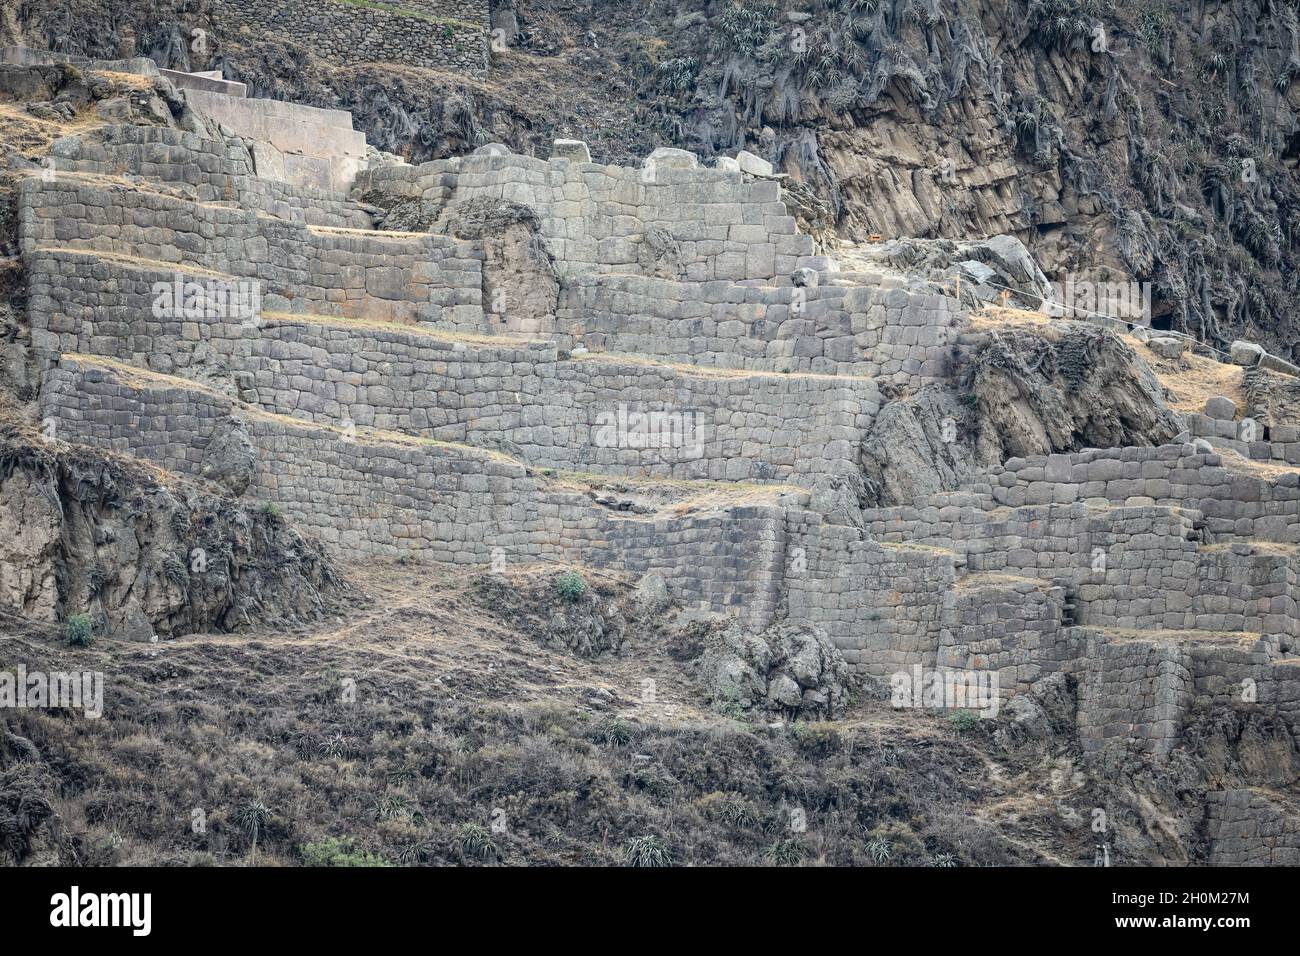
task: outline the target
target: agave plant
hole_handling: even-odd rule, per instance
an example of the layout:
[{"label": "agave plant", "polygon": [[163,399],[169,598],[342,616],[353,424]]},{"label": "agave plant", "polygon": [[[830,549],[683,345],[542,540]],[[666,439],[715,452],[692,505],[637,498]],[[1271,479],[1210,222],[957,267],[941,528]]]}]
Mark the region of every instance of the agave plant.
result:
[{"label": "agave plant", "polygon": [[497,857],[499,852],[489,830],[477,823],[464,823],[460,828],[459,834],[463,850],[468,856],[487,861]]},{"label": "agave plant", "polygon": [[257,799],[250,799],[239,805],[234,811],[233,818],[236,825],[251,841],[251,854],[252,862],[256,864],[256,857],[258,841],[273,814],[272,810],[261,801]]},{"label": "agave plant", "polygon": [[892,842],[884,836],[875,836],[866,845],[867,851],[871,858],[878,864],[888,863],[894,857],[894,847]]},{"label": "agave plant", "polygon": [[629,865],[633,867],[671,867],[671,856],[669,850],[659,837],[651,835],[634,836],[625,842],[624,849]]}]

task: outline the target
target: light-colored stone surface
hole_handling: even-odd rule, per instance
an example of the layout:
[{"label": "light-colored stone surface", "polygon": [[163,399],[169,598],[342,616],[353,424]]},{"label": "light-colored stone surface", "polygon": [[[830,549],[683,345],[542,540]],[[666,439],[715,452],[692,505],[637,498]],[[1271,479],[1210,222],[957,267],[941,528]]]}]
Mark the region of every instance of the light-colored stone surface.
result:
[{"label": "light-colored stone surface", "polygon": [[[34,350],[44,375],[39,411],[61,437],[139,456],[181,473],[220,479],[245,499],[272,501],[343,556],[413,552],[456,564],[554,560],[652,578],[694,611],[735,616],[750,629],[824,634],[853,669],[882,676],[916,666],[996,674],[1005,699],[1054,674],[1079,681],[1081,746],[1090,755],[1115,742],[1157,758],[1173,750],[1195,701],[1230,701],[1246,679],[1282,714],[1300,710],[1300,684],[1288,659],[1300,640],[1300,471],[1300,429],[1283,422],[1255,431],[1230,400],[1212,397],[1175,443],[1016,457],[974,472],[955,490],[909,494],[901,506],[870,507],[862,450],[888,397],[954,386],[953,368],[978,341],[956,299],[920,281],[835,271],[785,210],[779,181],[741,178],[741,164],[710,169],[670,152],[636,169],[592,164],[584,147],[559,145],[549,161],[492,150],[418,166],[378,165],[357,175],[357,193],[428,204],[432,233],[374,232],[369,210],[338,191],[267,180],[292,153],[231,137],[113,128],[57,144],[60,175],[23,181],[17,201]],[[473,201],[513,204],[530,252],[561,276],[553,314],[522,338],[486,337],[511,310],[485,302],[487,234],[454,231]],[[248,315],[157,310],[158,290],[215,280],[252,284],[261,301]],[[0,582],[11,603],[45,601],[42,582],[15,576]],[[635,439],[635,415],[667,428],[667,443]],[[1224,839],[1223,859],[1253,859],[1257,846]],[[782,675],[764,693],[795,700]]]}]

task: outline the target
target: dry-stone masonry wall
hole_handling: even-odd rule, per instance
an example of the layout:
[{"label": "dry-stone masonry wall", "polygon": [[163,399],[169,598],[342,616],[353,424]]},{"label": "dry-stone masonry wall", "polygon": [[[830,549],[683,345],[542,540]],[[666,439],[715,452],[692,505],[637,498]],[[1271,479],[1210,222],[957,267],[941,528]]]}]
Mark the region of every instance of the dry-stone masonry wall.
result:
[{"label": "dry-stone masonry wall", "polygon": [[[564,144],[546,161],[485,150],[471,157],[364,171],[357,179],[357,200],[421,199],[436,222],[428,234],[375,233],[369,208],[335,191],[289,186],[257,143],[156,130],[111,129],[57,146],[54,174],[25,181],[18,199],[34,346],[46,372],[40,410],[58,436],[113,448],[201,478],[219,475],[234,447],[251,455],[246,496],[270,501],[344,555],[420,551],[430,559],[466,564],[554,559],[634,575],[659,571],[683,603],[761,628],[780,620],[823,629],[858,670],[885,676],[917,666],[997,675],[1003,698],[1061,671],[1080,681],[1080,737],[1088,754],[1116,744],[1161,757],[1175,747],[1194,700],[1236,704],[1249,692],[1290,719],[1300,717],[1296,544],[1300,543],[1300,475],[1236,457],[1291,463],[1300,434],[1277,423],[1261,434],[1243,433],[1234,408],[1213,400],[1188,428],[1213,440],[1013,459],[957,489],[892,508],[860,508],[860,450],[886,394],[947,380],[967,327],[955,300],[917,284],[837,273],[795,229],[775,180],[701,167],[678,153],[634,170],[591,164],[581,144]],[[470,200],[527,205],[563,279],[554,321],[527,340],[493,336],[484,242],[445,235]],[[251,281],[260,299],[248,312],[158,307],[158,286]],[[1257,854],[1251,833],[1231,844],[1235,805],[1224,804],[1220,856]]]},{"label": "dry-stone masonry wall", "polygon": [[231,202],[243,209],[319,226],[361,229],[373,229],[373,219],[358,203],[342,198],[337,192],[305,186],[293,186],[263,177],[257,166],[253,147],[238,137],[211,139],[165,127],[109,126],[91,136],[62,138],[51,147],[53,173],[80,172],[115,177],[131,177],[176,185],[192,198],[204,203]]},{"label": "dry-stone masonry wall", "polygon": [[326,428],[236,407],[230,399],[177,380],[67,356],[46,378],[41,412],[60,437],[146,458],[176,472],[204,478],[209,447],[233,428],[245,432],[255,452],[256,469],[247,496],[274,504],[295,522],[344,552],[397,555],[418,551],[424,560],[486,565],[497,559],[513,562],[562,561],[643,574],[657,571],[688,604],[713,612],[736,612],[759,627],[771,622],[784,545],[783,511],[774,495],[754,504],[681,514],[640,514],[600,505],[578,489],[539,478],[517,462],[480,449],[413,439],[399,435]]},{"label": "dry-stone masonry wall", "polygon": [[555,345],[498,338],[458,337],[398,325],[268,316],[255,309],[242,317],[220,310],[157,309],[158,290],[204,283],[204,274],[63,250],[34,252],[29,259],[32,330],[40,356],[47,362],[64,352],[100,355],[163,373],[184,375],[217,387],[273,412],[336,425],[344,421],[426,437],[507,447],[524,462],[548,468],[663,477],[813,483],[824,475],[850,478],[857,473],[860,445],[880,404],[877,386],[868,379],[728,373],[595,356],[561,359]]},{"label": "dry-stone masonry wall", "polygon": [[487,0],[213,0],[210,11],[218,28],[234,34],[247,30],[281,37],[302,45],[327,62],[344,63],[384,62],[451,70],[482,78],[487,73],[489,17]]},{"label": "dry-stone masonry wall", "polygon": [[440,236],[366,232],[311,226],[222,204],[203,203],[79,174],[62,174],[47,182],[36,176],[23,181],[19,195],[20,240],[28,256],[47,248],[78,250],[192,267],[255,283],[263,308],[272,311],[312,312],[397,322],[422,322],[477,329],[481,326],[481,251],[471,245]]},{"label": "dry-stone masonry wall", "polygon": [[958,335],[956,301],[936,294],[896,288],[826,286],[807,288],[788,285],[774,288],[725,281],[686,283],[641,276],[588,276],[566,285],[557,315],[558,326],[577,342],[594,349],[648,355],[666,360],[732,368],[886,377],[898,384],[918,385],[941,379]]},{"label": "dry-stone masonry wall", "polygon": [[1177,741],[1182,719],[1192,699],[1193,679],[1188,649],[1177,642],[1121,638],[1098,634],[1089,639],[1086,651],[1086,673],[1081,685],[1079,732],[1085,753],[1097,751],[1109,740],[1121,740],[1140,751],[1160,755],[1170,753]]},{"label": "dry-stone masonry wall", "polygon": [[1247,788],[1207,792],[1206,832],[1214,836],[1209,857],[1211,864],[1218,866],[1300,866],[1300,809],[1279,794],[1268,794]]},{"label": "dry-stone masonry wall", "polygon": [[[415,166],[380,167],[360,173],[355,189],[423,200],[441,208],[481,197],[524,203],[538,213],[542,233],[564,272],[571,276],[669,269],[671,277],[692,281],[768,279],[787,276],[799,266],[824,266],[827,260],[814,255],[812,238],[797,233],[795,222],[780,198],[780,185],[774,181],[745,181],[738,172],[699,168],[626,168],[560,158],[544,160],[519,155],[486,152]],[[663,254],[664,244],[674,252]]]}]

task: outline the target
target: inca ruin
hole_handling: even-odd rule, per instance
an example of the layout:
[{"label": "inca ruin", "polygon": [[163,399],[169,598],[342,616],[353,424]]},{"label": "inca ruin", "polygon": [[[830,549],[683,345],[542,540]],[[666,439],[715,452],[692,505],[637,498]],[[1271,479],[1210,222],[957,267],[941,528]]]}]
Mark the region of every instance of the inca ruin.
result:
[{"label": "inca ruin", "polygon": [[[114,49],[42,45],[33,26],[0,56],[0,116],[7,128],[8,249],[0,484],[0,668],[101,674],[102,716],[31,702],[15,679],[0,712],[0,835],[14,865],[361,865],[1300,865],[1300,358],[1284,327],[1226,312],[1215,325],[1142,272],[1071,265],[1115,256],[1111,236],[1095,231],[1069,262],[1048,230],[1087,209],[1093,192],[1058,182],[1055,220],[994,208],[1000,183],[1043,182],[1012,154],[993,164],[961,154],[925,170],[896,138],[897,164],[949,203],[976,202],[980,225],[929,228],[920,187],[898,201],[820,183],[772,120],[717,147],[669,137],[631,157],[561,127],[544,144],[456,118],[475,142],[404,148],[376,137],[370,113],[294,100],[249,67],[257,43],[298,44],[317,61],[418,85],[422,71],[487,95],[497,71],[522,70],[551,23],[528,2],[247,3],[223,1],[174,15],[182,46],[165,54],[116,28]],[[881,31],[906,29],[874,5],[724,5],[678,15],[674,29],[805,31],[853,7]],[[188,721],[205,724],[213,779],[195,766],[154,784],[114,776],[183,765]],[[130,743],[98,757],[100,782],[71,783],[96,721]],[[763,751],[772,776],[698,769],[735,748]],[[891,765],[910,768],[890,812],[873,795]],[[615,41],[594,27],[561,48],[590,59]],[[1290,146],[1268,160],[1295,183]],[[969,761],[998,769],[961,779]]]}]

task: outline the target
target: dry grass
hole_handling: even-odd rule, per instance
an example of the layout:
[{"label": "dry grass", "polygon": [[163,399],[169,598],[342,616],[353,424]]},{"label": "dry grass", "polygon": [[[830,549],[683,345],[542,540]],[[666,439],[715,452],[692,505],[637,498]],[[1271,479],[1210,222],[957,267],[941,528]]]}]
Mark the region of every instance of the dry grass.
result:
[{"label": "dry grass", "polygon": [[147,90],[152,89],[154,78],[146,75],[108,70],[94,70],[89,73],[95,76],[100,76],[110,80],[118,87],[127,87],[137,90]]},{"label": "dry grass", "polygon": [[1243,647],[1251,647],[1263,636],[1259,633],[1247,632],[1209,631],[1192,629],[1184,630],[1160,629],[1126,629],[1106,627],[1094,628],[1103,632],[1115,640],[1124,642],[1139,641],[1148,641],[1183,645],[1200,644],[1233,644]]},{"label": "dry grass", "polygon": [[[1224,395],[1236,402],[1239,408],[1245,406],[1244,385],[1244,370],[1240,367],[1188,352],[1180,359],[1163,359],[1130,333],[1120,336],[1151,368],[1167,391],[1169,406],[1180,412],[1202,412],[1207,398]],[[968,321],[972,331],[994,331],[1007,328],[1028,327],[1049,333],[1063,322],[1074,321],[1053,317],[1039,311],[991,306],[969,313]]]},{"label": "dry grass", "polygon": [[129,269],[158,272],[169,272],[185,276],[201,277],[230,282],[239,281],[238,277],[202,268],[186,263],[169,262],[98,250],[49,245],[38,246],[36,251],[83,257],[111,262]]},{"label": "dry grass", "polygon": [[1158,356],[1148,347],[1133,336],[1127,335],[1122,338],[1152,369],[1168,393],[1168,404],[1179,412],[1202,412],[1207,398],[1224,395],[1234,401],[1239,409],[1245,407],[1244,381],[1244,368],[1187,352],[1179,359],[1165,359]]},{"label": "dry grass", "polygon": [[1033,578],[1024,576],[991,572],[982,572],[962,575],[956,581],[956,590],[970,590],[988,587],[1009,587],[1021,584],[1028,583],[1043,589],[1051,586],[1049,582],[1041,578]]},{"label": "dry grass", "polygon": [[37,118],[29,113],[20,105],[10,102],[0,102],[0,139],[30,159],[36,159],[47,154],[49,146],[55,139],[72,134],[84,134],[107,124],[93,113],[84,113],[67,122]]},{"label": "dry grass", "polygon": [[1005,327],[1028,326],[1042,327],[1065,321],[1072,321],[1053,317],[1040,311],[989,305],[968,315],[971,328],[976,331],[990,331]]},{"label": "dry grass", "polygon": [[831,374],[742,369],[703,366],[686,363],[665,362],[639,355],[614,352],[589,352],[570,356],[572,361],[599,362],[614,364],[628,364],[669,369],[684,374],[702,378],[721,379],[740,379],[773,378],[787,380],[807,380],[849,382],[875,382],[872,378],[865,376],[835,375]]},{"label": "dry grass", "polygon": [[376,331],[399,332],[439,341],[489,346],[521,348],[536,344],[535,340],[445,330],[427,326],[373,319],[324,315],[315,313],[262,312],[262,318],[268,322],[286,324],[313,324],[346,328],[370,329]]},{"label": "dry grass", "polygon": [[[45,761],[40,775],[14,783],[57,813],[57,824],[38,829],[24,862],[77,864],[284,865],[303,862],[306,847],[334,837],[393,863],[420,864],[624,865],[628,840],[651,835],[663,843],[675,865],[768,864],[773,844],[794,839],[805,865],[877,865],[866,848],[867,835],[888,831],[895,865],[923,865],[942,852],[968,864],[1035,863],[1052,858],[1022,834],[1013,842],[996,825],[980,823],[981,808],[1012,798],[1040,758],[1000,750],[985,726],[959,735],[938,715],[869,702],[840,724],[748,725],[705,710],[690,671],[669,653],[660,621],[638,619],[625,589],[608,584],[600,600],[620,606],[629,623],[619,655],[582,660],[516,627],[481,600],[464,568],[371,562],[350,572],[361,597],[322,628],[187,637],[156,646],[103,641],[88,649],[68,649],[48,627],[0,620],[0,666],[102,671],[106,680],[106,716],[97,722],[69,712],[23,710],[0,716],[11,732],[32,743]],[[236,825],[238,807],[258,799],[273,811],[253,858],[250,837]],[[1081,860],[1089,850],[1063,821],[1040,842]],[[486,852],[466,838],[496,819],[506,822]],[[808,832],[791,832],[790,807],[806,812]],[[551,568],[511,570],[519,587]],[[641,700],[646,678],[657,681],[656,700]],[[204,830],[192,827],[195,809],[203,813]]]}]

